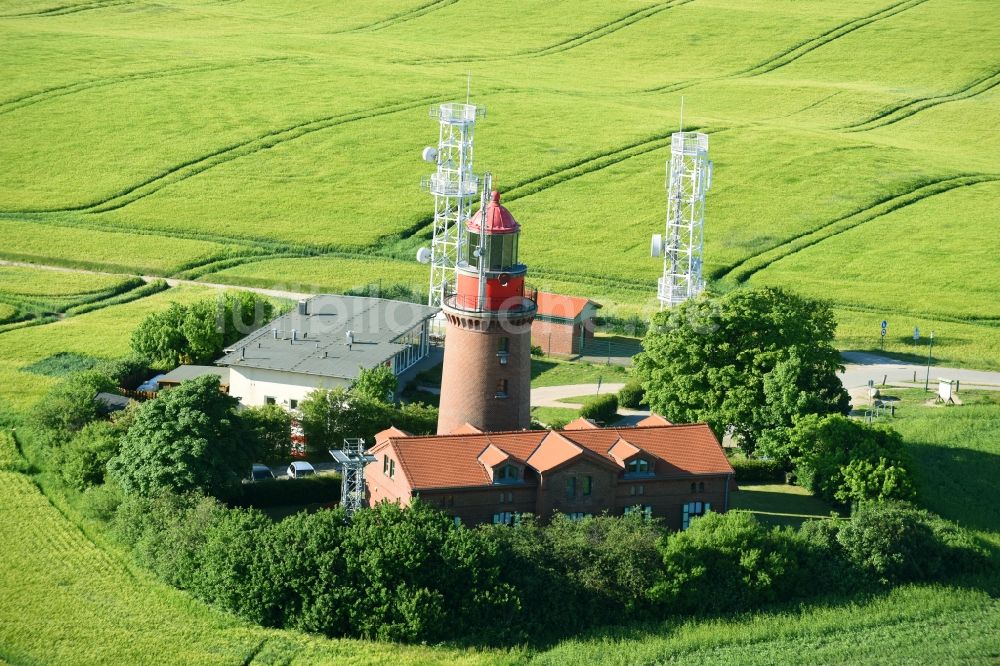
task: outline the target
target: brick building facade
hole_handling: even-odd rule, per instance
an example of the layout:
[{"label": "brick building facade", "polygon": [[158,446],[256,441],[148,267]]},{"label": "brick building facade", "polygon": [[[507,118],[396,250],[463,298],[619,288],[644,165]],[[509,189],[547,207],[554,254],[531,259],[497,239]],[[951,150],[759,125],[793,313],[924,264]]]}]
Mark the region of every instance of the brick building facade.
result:
[{"label": "brick building facade", "polygon": [[600,305],[584,298],[566,296],[538,291],[537,296],[537,313],[531,329],[532,344],[540,347],[545,354],[570,355],[583,353],[586,343],[593,339],[595,324],[594,317]]},{"label": "brick building facade", "polygon": [[456,434],[414,437],[393,428],[378,435],[376,444],[370,451],[377,459],[366,467],[365,476],[370,504],[391,500],[405,505],[417,497],[442,509],[466,524],[513,522],[519,514],[532,513],[547,521],[556,511],[574,517],[603,514],[619,515],[635,509],[663,520],[670,529],[684,529],[690,517],[709,510],[727,511],[733,471],[712,431],[705,424],[669,425],[655,419],[631,428],[598,428],[586,422],[576,422],[563,431],[524,431],[485,433],[468,426]]}]

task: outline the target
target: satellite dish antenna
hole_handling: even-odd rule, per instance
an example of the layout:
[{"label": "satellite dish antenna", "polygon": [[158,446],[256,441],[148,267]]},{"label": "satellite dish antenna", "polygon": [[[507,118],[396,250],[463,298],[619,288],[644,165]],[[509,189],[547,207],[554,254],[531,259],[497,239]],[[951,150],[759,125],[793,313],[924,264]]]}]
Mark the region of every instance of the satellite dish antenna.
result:
[{"label": "satellite dish antenna", "polygon": [[419,263],[424,264],[429,264],[431,260],[431,252],[427,247],[422,247],[417,250],[416,255],[416,259]]},{"label": "satellite dish antenna", "polygon": [[653,234],[652,236],[650,250],[652,257],[660,257],[662,253],[662,234]]},{"label": "satellite dish antenna", "polygon": [[430,163],[436,162],[438,154],[438,150],[434,147],[428,146],[423,149],[422,153],[422,157],[423,161]]}]

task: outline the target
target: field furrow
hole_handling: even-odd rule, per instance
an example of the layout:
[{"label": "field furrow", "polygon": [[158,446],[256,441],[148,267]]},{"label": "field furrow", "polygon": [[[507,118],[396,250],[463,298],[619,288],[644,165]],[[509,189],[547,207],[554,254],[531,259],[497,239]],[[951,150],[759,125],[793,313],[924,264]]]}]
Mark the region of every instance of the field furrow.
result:
[{"label": "field furrow", "polygon": [[458,0],[435,0],[428,3],[363,26],[333,33],[331,34],[338,34],[341,32],[374,32],[410,21],[458,2]]},{"label": "field furrow", "polygon": [[887,19],[924,3],[929,0],[905,0],[884,8],[869,15],[846,22],[819,35],[794,46],[748,69],[738,73],[738,76],[757,76],[777,69],[797,60],[811,52],[861,28],[876,22]]},{"label": "field furrow", "polygon": [[727,269],[722,269],[713,277],[744,282],[755,274],[777,261],[818,243],[904,207],[909,206],[923,200],[961,187],[1000,180],[1000,176],[990,175],[964,175],[946,178],[927,184],[922,184],[904,193],[893,195],[866,208],[832,220],[820,227],[794,237],[777,246],[758,253]]},{"label": "field furrow", "polygon": [[633,11],[619,18],[592,28],[581,33],[548,45],[503,55],[475,56],[463,56],[439,58],[425,58],[407,61],[408,64],[445,63],[478,62],[542,57],[571,50],[582,45],[613,34],[672,8],[693,2],[695,0],[670,0],[652,6]]},{"label": "field furrow", "polygon": [[954,92],[943,95],[920,98],[890,107],[865,120],[838,128],[851,132],[866,131],[890,125],[899,122],[930,108],[950,102],[969,99],[989,91],[1000,85],[1000,69],[986,76],[978,78],[970,84]]},{"label": "field furrow", "polygon": [[106,0],[101,1],[77,4],[73,5],[66,5],[30,12],[0,15],[0,18],[25,18],[58,16],[114,7],[122,5],[133,4],[134,0]]},{"label": "field furrow", "polygon": [[16,98],[0,102],[0,115],[55,98],[92,89],[126,83],[198,73],[245,67],[251,67],[268,63],[288,61],[288,58],[265,58],[243,62],[212,65],[196,65],[140,72],[79,82],[53,87]]},{"label": "field furrow", "polygon": [[668,84],[640,90],[641,93],[665,93],[678,92],[696,85],[712,81],[755,77],[779,69],[828,44],[863,27],[894,16],[924,3],[929,0],[905,0],[884,8],[874,13],[845,22],[816,36],[798,43],[746,69],[727,75],[684,80]]},{"label": "field furrow", "polygon": [[129,186],[114,194],[79,205],[69,207],[6,211],[0,211],[7,214],[30,214],[80,211],[91,212],[104,212],[119,209],[176,183],[236,159],[254,154],[294,140],[318,131],[353,122],[388,115],[442,101],[441,97],[425,97],[404,102],[397,102],[365,110],[345,114],[329,116],[270,131],[248,140],[236,143],[167,168],[140,183]]}]

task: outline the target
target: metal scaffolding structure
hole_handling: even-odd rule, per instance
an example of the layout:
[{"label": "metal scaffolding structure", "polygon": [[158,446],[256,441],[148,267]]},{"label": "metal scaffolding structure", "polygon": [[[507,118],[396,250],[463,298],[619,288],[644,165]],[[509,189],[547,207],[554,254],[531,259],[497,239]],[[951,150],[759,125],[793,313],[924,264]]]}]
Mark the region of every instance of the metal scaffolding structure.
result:
[{"label": "metal scaffolding structure", "polygon": [[455,268],[461,253],[462,236],[459,232],[459,225],[469,216],[478,191],[479,179],[472,171],[474,130],[477,117],[484,115],[485,109],[466,103],[445,103],[431,108],[430,115],[439,120],[439,139],[437,149],[429,148],[424,150],[424,160],[436,162],[437,169],[435,173],[422,179],[420,187],[434,195],[435,203],[432,244],[428,255],[418,255],[418,258],[425,257],[430,265],[430,277],[428,305],[440,307],[446,294],[455,291]]},{"label": "metal scaffolding structure", "polygon": [[370,455],[365,452],[365,443],[363,438],[349,438],[344,440],[344,448],[339,450],[331,450],[330,454],[341,468],[342,480],[341,505],[349,517],[358,510],[367,506],[364,476],[364,469],[366,465],[376,460],[375,456]]},{"label": "metal scaffolding structure", "polygon": [[658,234],[653,237],[653,256],[663,256],[663,275],[658,282],[658,296],[662,308],[671,308],[697,295],[703,290],[702,263],[704,240],[704,221],[705,193],[711,186],[712,164],[708,159],[708,135],[696,132],[674,132],[672,136],[670,161],[667,165],[667,209],[665,234],[661,239]]}]

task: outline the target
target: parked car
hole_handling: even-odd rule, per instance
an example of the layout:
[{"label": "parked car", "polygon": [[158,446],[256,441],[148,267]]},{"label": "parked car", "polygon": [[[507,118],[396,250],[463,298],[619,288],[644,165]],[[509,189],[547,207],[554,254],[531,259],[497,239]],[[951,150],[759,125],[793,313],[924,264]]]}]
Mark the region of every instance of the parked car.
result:
[{"label": "parked car", "polygon": [[255,482],[276,479],[271,469],[266,465],[254,463],[252,467],[251,471],[247,480],[250,482]]},{"label": "parked car", "polygon": [[301,478],[315,474],[315,469],[310,463],[303,461],[294,461],[289,464],[287,471],[289,478]]}]

